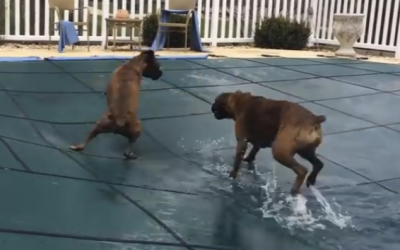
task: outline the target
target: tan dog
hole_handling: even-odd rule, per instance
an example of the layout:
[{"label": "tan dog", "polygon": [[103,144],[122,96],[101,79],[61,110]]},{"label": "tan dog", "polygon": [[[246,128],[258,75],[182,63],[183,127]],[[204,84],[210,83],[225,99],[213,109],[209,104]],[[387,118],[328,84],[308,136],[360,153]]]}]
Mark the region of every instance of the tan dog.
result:
[{"label": "tan dog", "polygon": [[155,56],[154,51],[148,50],[141,53],[116,69],[113,73],[111,78],[108,83],[106,92],[108,108],[97,123],[95,127],[90,133],[84,143],[70,146],[69,148],[76,151],[80,151],[84,149],[87,144],[94,138],[100,134],[105,133],[112,133],[122,135],[128,139],[128,148],[124,155],[128,158],[133,159],[138,158],[133,152],[133,144],[139,137],[141,133],[141,123],[137,116],[137,110],[139,102],[139,97],[140,85],[142,76],[154,80],[158,80],[162,75],[159,64]]},{"label": "tan dog", "polygon": [[[212,106],[212,111],[216,119],[233,119],[235,122],[235,131],[237,142],[236,153],[233,168],[230,173],[230,177],[235,179],[240,168],[242,159],[248,162],[253,162],[260,148],[264,148],[271,147],[274,159],[283,165],[293,170],[298,175],[291,191],[292,195],[300,193],[300,189],[307,175],[308,170],[296,161],[294,157],[296,153],[308,161],[313,165],[313,169],[307,180],[307,186],[311,185],[315,185],[317,176],[320,171],[323,167],[323,163],[316,156],[316,149],[322,141],[322,137],[321,124],[326,120],[326,116],[317,116],[298,104],[286,101],[274,100],[269,99],[259,96],[253,96],[249,93],[243,93],[239,91],[232,93],[223,93],[218,96]],[[248,141],[254,146],[247,157],[243,159],[245,153],[247,149]]]}]

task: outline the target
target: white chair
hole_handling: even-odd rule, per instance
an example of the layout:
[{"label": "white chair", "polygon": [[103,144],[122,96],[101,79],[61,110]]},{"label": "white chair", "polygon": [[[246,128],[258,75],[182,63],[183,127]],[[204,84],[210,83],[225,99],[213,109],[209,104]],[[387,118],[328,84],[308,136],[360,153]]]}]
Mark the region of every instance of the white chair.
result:
[{"label": "white chair", "polygon": [[197,0],[169,0],[169,9],[176,10],[194,10],[196,6]]},{"label": "white chair", "polygon": [[[196,6],[197,0],[169,0],[169,9],[174,10],[183,10],[188,11],[186,15],[186,22],[184,23],[179,23],[161,22],[161,18],[159,19],[158,28],[159,32],[168,32],[167,41],[167,47],[169,47],[170,34],[168,33],[172,31],[185,33],[184,49],[185,48],[187,48],[187,40],[189,24],[190,19],[194,10]],[[164,27],[169,28],[163,30],[162,27]]]},{"label": "white chair", "polygon": [[[62,14],[61,16],[62,11],[67,10],[74,12],[73,11],[87,9],[87,7],[75,8],[74,1],[75,0],[48,0],[50,9],[55,11],[55,18],[54,22],[50,22],[51,27],[50,25],[49,40],[48,49],[50,50],[51,35],[51,31],[59,31],[60,29],[59,23],[62,19]],[[90,46],[89,33],[88,29],[89,27],[89,21],[83,21],[81,22],[72,22],[75,26],[82,27],[85,32],[86,30],[87,38],[87,47],[88,51],[90,50]]]}]

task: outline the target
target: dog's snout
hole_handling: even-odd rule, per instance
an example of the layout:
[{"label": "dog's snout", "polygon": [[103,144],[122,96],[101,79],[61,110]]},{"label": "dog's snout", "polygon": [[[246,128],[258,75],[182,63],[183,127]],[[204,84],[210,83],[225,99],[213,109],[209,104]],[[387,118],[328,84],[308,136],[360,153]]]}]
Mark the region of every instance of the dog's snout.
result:
[{"label": "dog's snout", "polygon": [[216,110],[215,105],[216,104],[212,104],[211,109],[211,110],[214,114]]}]

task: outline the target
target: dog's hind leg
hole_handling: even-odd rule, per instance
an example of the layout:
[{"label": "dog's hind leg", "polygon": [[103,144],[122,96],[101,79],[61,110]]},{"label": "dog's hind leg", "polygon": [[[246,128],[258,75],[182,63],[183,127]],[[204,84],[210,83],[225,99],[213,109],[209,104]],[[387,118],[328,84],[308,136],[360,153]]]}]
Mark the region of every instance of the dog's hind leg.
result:
[{"label": "dog's hind leg", "polygon": [[68,148],[75,151],[80,151],[84,150],[85,146],[92,140],[100,134],[104,133],[108,133],[110,132],[110,128],[111,122],[109,119],[107,114],[104,114],[101,119],[97,122],[94,129],[90,132],[85,141],[85,142],[78,144],[72,145]]},{"label": "dog's hind leg", "polygon": [[244,156],[243,161],[247,162],[248,164],[248,170],[253,170],[255,169],[255,165],[254,164],[255,158],[260,149],[260,147],[252,145],[253,146],[250,151],[248,155]]},{"label": "dog's hind leg", "polygon": [[89,134],[86,139],[85,142],[78,144],[72,145],[68,148],[75,151],[80,151],[84,150],[85,146],[93,139],[100,134],[103,133],[102,129],[97,126],[89,133]]},{"label": "dog's hind leg", "polygon": [[141,132],[136,132],[136,133],[132,135],[132,136],[128,138],[128,143],[126,151],[124,152],[124,156],[128,159],[136,159],[138,158],[137,154],[135,154],[133,149],[133,145],[140,136]]},{"label": "dog's hind leg", "polygon": [[243,162],[244,161],[249,163],[254,162],[256,156],[260,149],[260,147],[258,146],[254,146],[254,144],[248,155],[243,158]]},{"label": "dog's hind leg", "polygon": [[281,164],[293,170],[297,174],[296,179],[291,191],[291,193],[293,196],[300,193],[300,189],[308,173],[307,168],[303,166],[295,160],[293,151],[290,142],[277,139],[272,146],[272,151],[274,159]]},{"label": "dog's hind leg", "polygon": [[315,148],[306,148],[308,149],[303,149],[297,152],[302,158],[308,161],[312,164],[313,168],[312,172],[310,174],[307,178],[306,184],[308,188],[311,185],[315,185],[317,176],[324,166],[323,162],[317,158],[315,151]]},{"label": "dog's hind leg", "polygon": [[136,159],[139,157],[134,153],[133,146],[133,145],[140,136],[141,135],[141,131],[142,129],[140,120],[137,120],[133,123],[135,124],[130,125],[130,129],[128,139],[128,145],[124,155],[127,159]]}]

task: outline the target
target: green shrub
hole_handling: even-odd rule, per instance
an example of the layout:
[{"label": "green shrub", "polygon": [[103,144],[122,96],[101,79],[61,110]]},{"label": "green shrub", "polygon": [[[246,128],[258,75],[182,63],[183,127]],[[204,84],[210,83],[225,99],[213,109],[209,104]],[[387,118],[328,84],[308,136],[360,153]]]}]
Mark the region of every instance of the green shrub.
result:
[{"label": "green shrub", "polygon": [[[143,44],[150,47],[157,33],[158,25],[159,15],[153,13],[146,16],[143,21],[142,38]],[[169,45],[170,48],[180,48],[184,47],[184,40],[185,34],[182,32],[178,32],[172,31],[169,32],[170,36],[170,40]],[[171,14],[169,22],[174,23],[186,23],[186,15]],[[189,23],[188,34],[188,46],[190,46],[190,33],[191,35],[190,27]],[[165,46],[166,49],[168,45],[166,41]],[[181,27],[180,30],[184,30]]]},{"label": "green shrub", "polygon": [[255,31],[254,39],[254,43],[256,47],[264,48],[279,49],[283,49],[300,50],[306,47],[309,38],[311,34],[311,30],[308,25],[307,22],[303,21],[299,22],[286,17],[278,16],[280,17],[275,17],[265,18],[257,28]]}]

